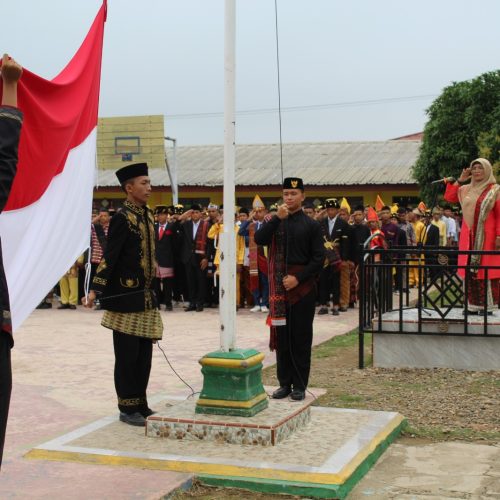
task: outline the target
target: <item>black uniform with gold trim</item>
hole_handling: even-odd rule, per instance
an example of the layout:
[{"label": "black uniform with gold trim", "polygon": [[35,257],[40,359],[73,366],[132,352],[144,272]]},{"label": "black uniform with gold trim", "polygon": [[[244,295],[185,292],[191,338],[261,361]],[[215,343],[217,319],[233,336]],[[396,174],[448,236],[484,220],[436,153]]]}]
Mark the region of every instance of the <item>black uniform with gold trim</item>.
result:
[{"label": "black uniform with gold trim", "polygon": [[[110,221],[107,246],[92,283],[92,288],[99,296],[102,307],[105,311],[101,324],[113,330],[113,338],[115,354],[115,386],[118,398],[118,406],[121,412],[131,415],[139,412],[144,418],[152,413],[147,404],[146,392],[151,366],[153,340],[161,339],[163,327],[154,290],[155,270],[156,270],[154,221],[152,212],[145,206],[139,206],[129,201],[125,201],[123,206]],[[130,178],[147,174],[147,165],[145,173],[131,171]]]}]

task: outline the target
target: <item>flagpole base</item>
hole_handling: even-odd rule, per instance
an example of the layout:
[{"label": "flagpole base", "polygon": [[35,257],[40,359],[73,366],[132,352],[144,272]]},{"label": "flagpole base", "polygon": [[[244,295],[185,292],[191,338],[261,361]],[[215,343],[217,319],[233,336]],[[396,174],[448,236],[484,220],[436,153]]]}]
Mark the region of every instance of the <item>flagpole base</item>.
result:
[{"label": "flagpole base", "polygon": [[202,373],[204,378],[203,387],[195,409],[196,413],[240,416],[251,417],[268,407],[268,399],[262,383],[262,361],[265,355],[254,349],[237,349],[229,352],[218,351],[209,353],[202,357],[199,362],[202,366]]}]

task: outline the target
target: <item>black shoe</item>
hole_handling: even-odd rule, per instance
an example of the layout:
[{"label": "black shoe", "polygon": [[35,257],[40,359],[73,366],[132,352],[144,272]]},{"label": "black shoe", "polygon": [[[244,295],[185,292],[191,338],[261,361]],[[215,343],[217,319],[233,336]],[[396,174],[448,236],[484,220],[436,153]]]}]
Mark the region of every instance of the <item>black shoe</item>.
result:
[{"label": "black shoe", "polygon": [[300,401],[305,399],[305,391],[297,389],[294,389],[291,393],[290,398],[295,401]]},{"label": "black shoe", "polygon": [[140,412],[142,416],[146,419],[148,417],[157,413],[158,412],[156,412],[149,408],[147,408],[147,409],[141,412]]},{"label": "black shoe", "polygon": [[194,311],[198,310],[197,309],[195,305],[191,305],[185,308],[186,313],[187,312]]},{"label": "black shoe", "polygon": [[281,387],[273,392],[272,397],[274,399],[283,399],[287,397],[292,391],[291,392],[291,387],[287,386],[281,386]]},{"label": "black shoe", "polygon": [[77,308],[76,305],[69,305],[69,309],[74,310],[78,309]]},{"label": "black shoe", "polygon": [[165,311],[173,311],[173,307],[172,304],[169,304],[165,305]]},{"label": "black shoe", "polygon": [[337,316],[340,314],[338,309],[332,309],[332,315]]},{"label": "black shoe", "polygon": [[146,423],[146,421],[144,417],[138,412],[134,412],[136,413],[129,414],[122,412],[120,412],[119,420],[127,424],[135,426],[139,426],[144,427]]},{"label": "black shoe", "polygon": [[56,308],[60,310],[65,309],[69,309],[70,307],[70,305],[68,304],[61,304]]},{"label": "black shoe", "polygon": [[340,307],[339,310],[341,312],[346,312],[349,310],[345,307]]},{"label": "black shoe", "polygon": [[317,314],[320,315],[328,314],[328,308],[323,306],[321,306]]},{"label": "black shoe", "polygon": [[202,306],[198,306],[195,308],[196,312],[202,312],[204,309],[204,307]]},{"label": "black shoe", "polygon": [[44,301],[45,302],[43,302],[37,306],[37,309],[51,309],[52,307],[52,303]]}]

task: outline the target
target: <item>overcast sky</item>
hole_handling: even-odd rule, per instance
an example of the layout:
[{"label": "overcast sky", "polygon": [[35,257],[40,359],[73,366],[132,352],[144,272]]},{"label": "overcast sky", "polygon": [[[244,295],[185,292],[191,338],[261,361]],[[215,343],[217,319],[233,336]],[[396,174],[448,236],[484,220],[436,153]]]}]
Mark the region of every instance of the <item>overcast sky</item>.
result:
[{"label": "overcast sky", "polygon": [[[500,49],[500,0],[278,0],[283,142],[317,141],[382,140],[421,131],[425,123],[425,110],[444,87],[453,82],[472,78],[484,72],[498,69]],[[165,114],[165,134],[178,138],[179,144],[222,144],[224,0],[109,0],[104,45],[100,108],[100,117],[145,114]],[[237,115],[237,143],[266,143],[279,141],[277,83],[274,0],[237,0],[237,111],[257,111]],[[24,66],[45,78],[53,78],[67,63],[83,40],[102,0],[7,0],[2,2],[1,50],[9,52]],[[299,111],[285,111],[296,107],[306,107]],[[205,117],[206,112],[219,115]]]}]

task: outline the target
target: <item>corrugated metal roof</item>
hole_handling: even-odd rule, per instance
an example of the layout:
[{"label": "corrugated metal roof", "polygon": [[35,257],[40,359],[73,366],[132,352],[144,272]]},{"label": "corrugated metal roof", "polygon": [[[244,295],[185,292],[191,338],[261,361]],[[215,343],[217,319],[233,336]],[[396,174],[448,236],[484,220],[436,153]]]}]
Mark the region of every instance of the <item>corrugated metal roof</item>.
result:
[{"label": "corrugated metal roof", "polygon": [[[300,143],[283,144],[283,160],[284,176],[300,176],[307,185],[412,184],[416,183],[411,174],[411,169],[418,157],[421,140],[400,140],[394,141],[360,142]],[[236,145],[236,165],[235,182],[237,186],[253,186],[276,185],[281,184],[280,153],[279,144]],[[203,186],[210,187],[223,185],[223,145],[218,145],[179,147],[177,151],[178,173],[178,182],[180,186]],[[151,168],[150,173],[153,186],[169,186],[170,182],[166,168]],[[118,184],[113,170],[99,170],[99,186],[117,186]],[[168,162],[172,165],[172,150],[168,149]]]}]

